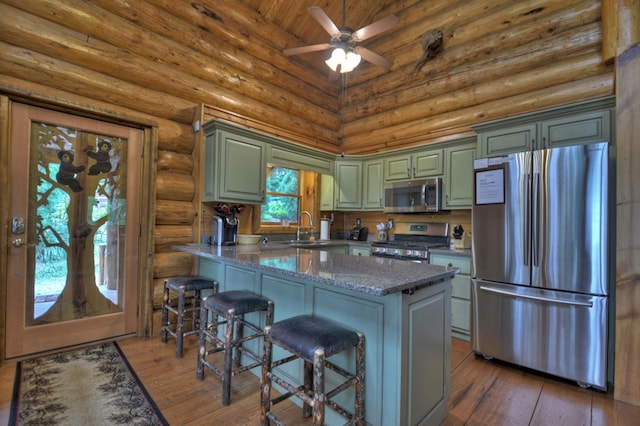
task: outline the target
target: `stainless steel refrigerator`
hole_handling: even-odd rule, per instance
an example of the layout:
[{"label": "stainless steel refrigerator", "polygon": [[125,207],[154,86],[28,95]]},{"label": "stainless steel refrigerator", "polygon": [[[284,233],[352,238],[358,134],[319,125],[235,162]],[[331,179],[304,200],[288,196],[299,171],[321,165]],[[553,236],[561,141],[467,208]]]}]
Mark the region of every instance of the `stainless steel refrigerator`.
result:
[{"label": "stainless steel refrigerator", "polygon": [[606,390],[608,379],[609,296],[610,279],[609,266],[610,195],[609,180],[610,159],[608,142],[511,154],[503,157],[479,159],[474,161],[475,182],[473,210],[472,350],[477,353],[575,381],[580,385]]}]

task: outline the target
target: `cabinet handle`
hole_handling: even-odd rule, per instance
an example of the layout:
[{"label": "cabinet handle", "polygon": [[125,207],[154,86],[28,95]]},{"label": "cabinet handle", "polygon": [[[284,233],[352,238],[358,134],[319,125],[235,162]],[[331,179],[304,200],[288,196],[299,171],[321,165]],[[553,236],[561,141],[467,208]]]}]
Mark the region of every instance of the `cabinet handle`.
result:
[{"label": "cabinet handle", "polygon": [[413,175],[417,174],[416,173],[415,167],[413,167],[412,171],[413,169]]},{"label": "cabinet handle", "polygon": [[407,176],[411,176],[411,172],[410,168],[407,168]]}]

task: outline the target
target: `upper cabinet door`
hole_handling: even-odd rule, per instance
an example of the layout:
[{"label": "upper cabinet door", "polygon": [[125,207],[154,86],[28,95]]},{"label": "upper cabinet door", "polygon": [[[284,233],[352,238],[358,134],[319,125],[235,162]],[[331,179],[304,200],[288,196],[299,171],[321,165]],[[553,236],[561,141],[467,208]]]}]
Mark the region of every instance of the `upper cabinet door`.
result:
[{"label": "upper cabinet door", "polygon": [[400,155],[386,158],[384,161],[384,181],[406,180],[411,178],[411,156],[406,154]]},{"label": "upper cabinet door", "polygon": [[320,189],[320,211],[327,211],[334,210],[335,201],[334,192],[334,179],[332,175],[321,174],[320,181],[321,188]]},{"label": "upper cabinet door", "polygon": [[362,202],[364,210],[382,210],[383,206],[383,161],[379,159],[377,160],[371,160],[363,162],[363,198]]},{"label": "upper cabinet door", "polygon": [[473,161],[475,157],[476,143],[473,139],[470,143],[457,146],[452,146],[445,149],[445,161],[444,190],[445,195],[444,204],[445,209],[468,209],[472,208],[473,194]]},{"label": "upper cabinet door", "polygon": [[433,149],[429,150],[388,157],[384,161],[384,182],[407,180],[417,178],[439,176],[444,173],[444,162],[443,149]]},{"label": "upper cabinet door", "polygon": [[265,143],[244,135],[237,135],[224,130],[217,130],[213,133],[207,135],[206,140],[205,189],[203,201],[220,201],[254,203],[264,203],[266,174]]},{"label": "upper cabinet door", "polygon": [[439,176],[443,174],[444,170],[444,162],[443,149],[435,149],[411,155],[413,157],[412,173],[414,178]]},{"label": "upper cabinet door", "polygon": [[536,123],[504,128],[480,133],[480,147],[481,151],[479,157],[489,157],[505,155],[510,153],[528,151],[535,148],[537,137],[537,125]]},{"label": "upper cabinet door", "polygon": [[611,114],[610,110],[604,110],[567,117],[549,120],[542,122],[542,130],[543,144],[545,148],[602,142],[611,142],[610,121]]},{"label": "upper cabinet door", "polygon": [[336,197],[335,210],[357,210],[362,208],[362,161],[336,161],[335,166],[335,195]]}]

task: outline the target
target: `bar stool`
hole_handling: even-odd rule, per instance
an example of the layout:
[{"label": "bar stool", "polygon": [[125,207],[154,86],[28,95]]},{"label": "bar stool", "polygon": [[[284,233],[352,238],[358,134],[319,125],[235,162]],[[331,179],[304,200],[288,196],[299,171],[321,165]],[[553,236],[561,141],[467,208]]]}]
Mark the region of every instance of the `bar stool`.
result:
[{"label": "bar stool", "polygon": [[[364,376],[365,368],[364,349],[365,339],[362,333],[350,330],[323,318],[311,315],[301,315],[280,321],[265,329],[264,348],[261,382],[261,425],[268,426],[272,420],[275,424],[283,424],[271,410],[271,407],[293,396],[300,398],[303,403],[303,416],[308,417],[313,413],[313,425],[324,425],[326,404],[348,420],[348,424],[364,425]],[[301,387],[288,382],[274,372],[274,368],[300,358],[304,361],[304,382]],[[349,348],[355,346],[355,375],[326,359]],[[352,413],[334,401],[335,395],[355,385],[355,405]],[[325,367],[339,374],[346,380],[329,392],[325,392]],[[293,355],[273,362],[273,345],[279,346]],[[287,391],[277,398],[271,399],[272,380]]]},{"label": "bar stool", "polygon": [[[274,305],[272,301],[264,297],[249,291],[241,290],[232,290],[218,293],[206,298],[202,303],[200,319],[199,349],[196,376],[198,380],[204,380],[204,366],[214,372],[222,381],[222,403],[225,407],[230,404],[231,382],[231,377],[261,365],[261,357],[244,344],[251,340],[264,336],[264,331],[262,327],[245,319],[245,314],[261,312],[266,312],[265,325],[269,326],[273,323]],[[224,367],[221,369],[215,366],[212,360],[206,357],[224,350]],[[218,337],[218,329],[219,325],[226,325],[224,339]],[[242,354],[250,358],[248,364],[241,365]],[[249,335],[244,335],[245,327],[250,328]],[[211,323],[207,322],[211,313]]]},{"label": "bar stool", "polygon": [[[199,325],[201,298],[201,290],[210,290],[216,294],[218,290],[218,282],[207,277],[186,275],[169,278],[164,281],[163,294],[161,341],[166,343],[169,334],[176,339],[176,358],[182,358],[183,354],[183,341],[184,337],[199,333]],[[191,322],[191,330],[184,332],[184,326],[185,321]],[[177,306],[172,301],[170,292],[177,293]],[[175,317],[171,321],[169,318],[170,311]],[[187,307],[187,299],[189,299],[189,304]]]}]

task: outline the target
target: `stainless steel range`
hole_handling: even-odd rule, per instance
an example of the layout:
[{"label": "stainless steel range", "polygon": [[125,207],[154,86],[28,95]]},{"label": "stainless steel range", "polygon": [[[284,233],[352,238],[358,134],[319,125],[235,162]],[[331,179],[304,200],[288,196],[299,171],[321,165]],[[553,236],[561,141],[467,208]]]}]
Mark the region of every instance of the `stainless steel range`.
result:
[{"label": "stainless steel range", "polygon": [[448,223],[396,223],[394,235],[394,239],[387,241],[376,241],[371,244],[370,254],[374,256],[387,257],[418,261],[427,262],[429,258],[429,248],[438,247],[447,247],[449,243],[449,227]]}]

